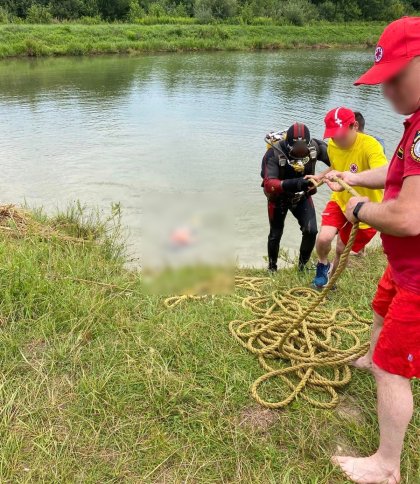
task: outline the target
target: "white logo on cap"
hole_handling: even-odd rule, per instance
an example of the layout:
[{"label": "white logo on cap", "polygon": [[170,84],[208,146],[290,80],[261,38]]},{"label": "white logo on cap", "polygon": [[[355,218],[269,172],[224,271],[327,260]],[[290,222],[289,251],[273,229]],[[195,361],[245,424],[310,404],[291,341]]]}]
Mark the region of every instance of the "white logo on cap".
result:
[{"label": "white logo on cap", "polygon": [[341,108],[337,108],[335,112],[335,116],[334,114],[335,119],[335,123],[341,128],[343,127],[342,120],[338,117],[338,113],[340,109]]},{"label": "white logo on cap", "polygon": [[381,61],[383,57],[383,52],[384,54],[383,48],[381,46],[377,46],[375,52],[375,62],[377,63]]}]

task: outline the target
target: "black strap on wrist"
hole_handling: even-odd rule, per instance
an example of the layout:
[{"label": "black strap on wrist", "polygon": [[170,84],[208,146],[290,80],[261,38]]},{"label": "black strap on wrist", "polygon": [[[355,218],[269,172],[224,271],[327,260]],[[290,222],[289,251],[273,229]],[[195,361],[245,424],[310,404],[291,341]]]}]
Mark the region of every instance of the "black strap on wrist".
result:
[{"label": "black strap on wrist", "polygon": [[359,221],[360,221],[359,217],[359,213],[361,209],[366,202],[358,202],[355,207],[353,211],[353,214],[355,218]]}]

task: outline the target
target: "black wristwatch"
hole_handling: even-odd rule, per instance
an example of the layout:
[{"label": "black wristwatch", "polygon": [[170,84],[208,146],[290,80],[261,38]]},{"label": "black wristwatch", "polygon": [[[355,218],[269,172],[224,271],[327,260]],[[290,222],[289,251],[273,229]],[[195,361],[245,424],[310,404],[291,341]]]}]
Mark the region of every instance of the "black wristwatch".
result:
[{"label": "black wristwatch", "polygon": [[355,218],[359,221],[360,221],[359,216],[358,216],[361,209],[366,202],[358,202],[355,207],[353,211],[353,214]]}]

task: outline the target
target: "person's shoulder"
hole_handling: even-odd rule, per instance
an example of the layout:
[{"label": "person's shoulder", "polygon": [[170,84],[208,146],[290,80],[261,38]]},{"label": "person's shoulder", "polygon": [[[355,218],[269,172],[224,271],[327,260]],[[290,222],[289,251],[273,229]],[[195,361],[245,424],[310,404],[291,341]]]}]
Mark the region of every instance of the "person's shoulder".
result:
[{"label": "person's shoulder", "polygon": [[275,152],[273,148],[272,147],[267,149],[264,155],[264,159],[268,160],[269,159],[274,157],[275,156]]},{"label": "person's shoulder", "polygon": [[334,149],[338,149],[338,147],[332,138],[331,138],[326,142],[328,149],[329,150]]},{"label": "person's shoulder", "polygon": [[324,141],[316,138],[312,138],[310,142],[311,145],[316,147],[321,146],[327,146],[327,143]]},{"label": "person's shoulder", "polygon": [[371,135],[364,133],[358,133],[359,138],[364,147],[370,148],[377,149],[378,147],[382,149],[382,145],[381,144],[377,138]]},{"label": "person's shoulder", "polygon": [[414,113],[408,120],[410,123],[410,125],[411,129],[416,130],[420,130],[420,109]]}]

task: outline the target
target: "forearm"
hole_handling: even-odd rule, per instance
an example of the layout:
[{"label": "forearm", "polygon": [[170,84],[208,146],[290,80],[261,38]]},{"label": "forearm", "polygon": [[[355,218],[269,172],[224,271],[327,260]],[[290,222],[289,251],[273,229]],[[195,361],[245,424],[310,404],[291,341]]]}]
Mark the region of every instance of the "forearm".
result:
[{"label": "forearm", "polygon": [[333,168],[329,167],[324,170],[318,175],[317,176],[321,181],[328,173],[332,171],[332,169]]},{"label": "forearm", "polygon": [[413,218],[410,212],[404,204],[399,203],[398,199],[380,203],[367,202],[361,208],[358,216],[359,220],[371,226],[382,233],[399,237],[417,236],[420,232],[420,228],[414,223]]},{"label": "forearm", "polygon": [[388,170],[388,164],[379,168],[369,170],[354,174],[350,177],[349,177],[348,181],[351,186],[358,186],[373,189],[379,189],[384,188]]}]

